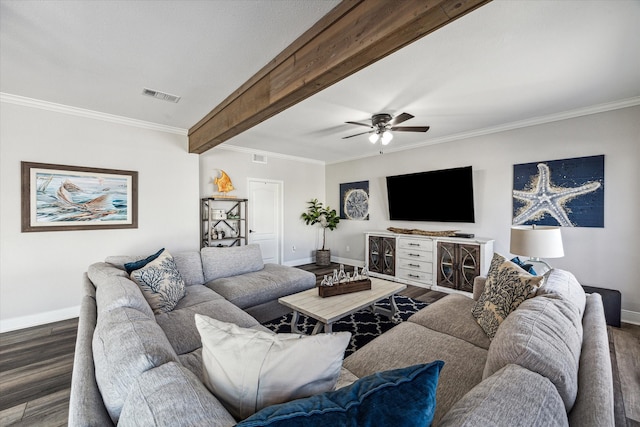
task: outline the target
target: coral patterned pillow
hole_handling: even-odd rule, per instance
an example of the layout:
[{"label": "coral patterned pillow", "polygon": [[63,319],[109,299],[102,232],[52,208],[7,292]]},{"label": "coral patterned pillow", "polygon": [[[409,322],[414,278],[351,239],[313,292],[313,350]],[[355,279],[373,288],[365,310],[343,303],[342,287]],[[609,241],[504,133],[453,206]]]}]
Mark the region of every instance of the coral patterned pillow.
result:
[{"label": "coral patterned pillow", "polygon": [[472,312],[477,321],[489,338],[493,339],[502,321],[526,299],[534,296],[536,291],[542,284],[545,276],[533,276],[499,254],[494,253],[486,279],[484,291],[474,306]]},{"label": "coral patterned pillow", "polygon": [[163,250],[161,254],[147,264],[140,268],[131,272],[130,277],[140,288],[146,300],[155,314],[165,313],[173,310],[179,301],[185,294],[185,283],[178,270],[172,256],[167,250]]}]

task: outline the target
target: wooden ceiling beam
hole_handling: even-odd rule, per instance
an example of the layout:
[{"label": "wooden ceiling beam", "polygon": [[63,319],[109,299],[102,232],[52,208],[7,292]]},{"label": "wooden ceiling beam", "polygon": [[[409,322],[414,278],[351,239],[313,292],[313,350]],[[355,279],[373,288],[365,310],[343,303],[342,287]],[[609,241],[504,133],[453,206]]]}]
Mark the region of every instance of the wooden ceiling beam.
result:
[{"label": "wooden ceiling beam", "polygon": [[189,130],[189,152],[200,154],[237,135],[405,46],[485,4],[491,0],[344,0],[332,10]]}]

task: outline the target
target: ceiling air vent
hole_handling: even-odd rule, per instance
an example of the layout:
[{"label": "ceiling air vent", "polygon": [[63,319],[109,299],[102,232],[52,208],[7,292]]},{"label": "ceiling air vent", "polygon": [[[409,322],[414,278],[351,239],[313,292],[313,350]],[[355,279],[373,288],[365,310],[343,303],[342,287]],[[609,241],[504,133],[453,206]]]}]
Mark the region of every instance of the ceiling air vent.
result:
[{"label": "ceiling air vent", "polygon": [[143,95],[149,96],[162,100],[177,103],[180,99],[182,97],[174,95],[154,90],[146,88],[143,88]]},{"label": "ceiling air vent", "polygon": [[256,163],[267,164],[267,155],[253,154],[252,160]]}]

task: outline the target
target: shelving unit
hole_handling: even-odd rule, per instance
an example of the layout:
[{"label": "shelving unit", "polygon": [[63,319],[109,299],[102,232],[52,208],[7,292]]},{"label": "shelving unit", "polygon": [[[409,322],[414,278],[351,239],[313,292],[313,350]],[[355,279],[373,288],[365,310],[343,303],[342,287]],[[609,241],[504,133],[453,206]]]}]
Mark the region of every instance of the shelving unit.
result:
[{"label": "shelving unit", "polygon": [[248,245],[248,223],[247,219],[248,213],[248,199],[228,198],[209,197],[201,199],[201,230],[200,247],[226,247]]}]

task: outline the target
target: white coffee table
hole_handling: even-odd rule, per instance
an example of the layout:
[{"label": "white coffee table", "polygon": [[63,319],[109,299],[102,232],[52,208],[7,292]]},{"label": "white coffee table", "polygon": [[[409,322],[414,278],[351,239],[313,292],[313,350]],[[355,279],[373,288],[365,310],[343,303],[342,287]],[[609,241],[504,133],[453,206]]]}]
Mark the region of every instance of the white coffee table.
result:
[{"label": "white coffee table", "polygon": [[[356,292],[323,298],[318,295],[318,289],[314,288],[302,292],[279,298],[279,302],[293,310],[291,329],[293,333],[301,333],[297,326],[300,313],[312,318],[318,320],[311,335],[317,334],[324,325],[324,333],[330,333],[334,322],[348,315],[370,306],[373,311],[384,315],[392,319],[398,310],[393,296],[407,287],[406,285],[375,278],[371,278],[372,285],[370,290]],[[385,299],[389,299],[391,309],[385,309],[375,306],[375,303]]]}]

